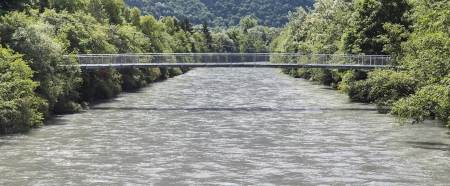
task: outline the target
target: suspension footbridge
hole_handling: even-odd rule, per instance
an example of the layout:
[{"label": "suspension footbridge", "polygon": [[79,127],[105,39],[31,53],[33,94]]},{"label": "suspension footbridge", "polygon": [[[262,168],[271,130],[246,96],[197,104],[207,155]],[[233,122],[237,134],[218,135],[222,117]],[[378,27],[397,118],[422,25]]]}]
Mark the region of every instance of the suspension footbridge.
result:
[{"label": "suspension footbridge", "polygon": [[[387,68],[394,67],[390,62],[390,56],[384,55],[347,55],[325,54],[315,54],[305,55],[294,53],[143,53],[141,54],[82,54],[70,56],[64,56],[68,59],[66,65],[77,65],[83,69],[125,68],[199,68],[230,67],[265,68],[316,68],[339,69],[364,69]],[[74,60],[78,63],[69,63]]]}]

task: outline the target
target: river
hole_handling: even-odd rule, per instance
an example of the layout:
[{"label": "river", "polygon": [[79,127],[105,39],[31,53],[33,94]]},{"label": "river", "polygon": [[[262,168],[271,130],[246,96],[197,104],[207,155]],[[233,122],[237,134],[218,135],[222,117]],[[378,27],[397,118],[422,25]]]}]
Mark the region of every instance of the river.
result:
[{"label": "river", "polygon": [[304,80],[291,78],[273,69],[243,68],[211,68],[192,70],[186,74],[152,85],[137,92],[121,94],[118,98],[95,105],[80,114],[61,116],[47,122],[45,126],[26,134],[0,136],[0,185],[446,185],[450,184],[450,139],[445,133],[446,129],[436,122],[429,122],[419,125],[399,126],[394,117],[378,114],[372,105],[349,102],[346,96]]}]

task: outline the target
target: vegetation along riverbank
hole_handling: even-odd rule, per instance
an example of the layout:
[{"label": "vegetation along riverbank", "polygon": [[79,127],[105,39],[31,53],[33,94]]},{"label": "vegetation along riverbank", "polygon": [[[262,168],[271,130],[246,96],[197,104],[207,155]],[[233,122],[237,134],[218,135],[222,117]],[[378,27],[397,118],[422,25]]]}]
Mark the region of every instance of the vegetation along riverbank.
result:
[{"label": "vegetation along riverbank", "polygon": [[[120,69],[82,70],[75,66],[61,66],[69,61],[62,56],[77,54],[157,53],[226,52],[268,52],[268,44],[277,34],[277,29],[257,25],[257,20],[251,16],[246,16],[239,22],[239,26],[229,30],[211,33],[208,22],[197,25],[190,24],[189,18],[176,19],[176,17],[168,16],[156,18],[152,15],[143,15],[137,7],[130,8],[121,0],[60,0],[56,1],[40,0],[8,0],[0,2],[0,54],[0,133],[5,134],[25,132],[34,127],[42,126],[44,120],[53,115],[77,113],[90,102],[95,100],[112,98],[118,95],[121,91],[141,88],[152,82],[182,74],[190,69],[171,68],[167,69]],[[77,63],[72,58],[69,63]]]},{"label": "vegetation along riverbank", "polygon": [[[166,69],[120,69],[82,70],[74,66],[60,66],[64,62],[63,55],[82,53],[110,54],[119,53],[176,52],[190,52],[194,48],[200,52],[206,47],[175,44],[162,40],[156,42],[154,38],[145,37],[145,34],[159,34],[168,38],[177,37],[193,37],[192,34],[181,29],[171,33],[159,28],[152,28],[156,26],[162,27],[164,23],[151,16],[141,17],[137,9],[128,9],[123,2],[115,1],[87,1],[83,3],[76,1],[64,2],[69,4],[46,4],[42,1],[36,4],[26,1],[9,1],[5,4],[1,4],[3,10],[0,25],[1,40],[0,57],[0,133],[11,133],[26,132],[31,128],[43,125],[43,120],[55,114],[67,114],[79,112],[89,102],[96,100],[113,98],[123,91],[144,87],[149,83],[182,74],[188,70],[176,68]],[[204,37],[198,34],[199,40]]]},{"label": "vegetation along riverbank", "polygon": [[299,69],[283,69],[285,73],[295,77],[305,78],[326,85],[330,85],[348,95],[350,99],[357,101],[375,103],[380,112],[388,112],[399,117],[402,124],[409,118],[413,118],[415,123],[428,119],[437,119],[450,124],[450,75],[449,44],[450,35],[448,31],[450,25],[448,21],[450,17],[447,1],[385,0],[365,0],[347,1],[317,0],[312,9],[299,8],[298,11],[289,14],[289,22],[278,37],[271,44],[271,49],[278,52],[296,52],[306,54],[314,53],[337,54],[350,54],[391,55],[394,63],[402,68],[369,71],[359,70]]}]

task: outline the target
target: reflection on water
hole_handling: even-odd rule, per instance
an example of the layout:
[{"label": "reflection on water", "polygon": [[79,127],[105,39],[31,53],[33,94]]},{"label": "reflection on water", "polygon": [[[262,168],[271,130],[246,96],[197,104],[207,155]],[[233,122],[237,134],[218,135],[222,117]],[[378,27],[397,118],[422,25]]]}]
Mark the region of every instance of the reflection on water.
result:
[{"label": "reflection on water", "polygon": [[450,141],[442,125],[431,122],[426,124],[402,127],[395,123],[395,118],[377,114],[373,106],[349,102],[345,96],[302,80],[289,78],[272,69],[244,69],[216,68],[212,69],[196,69],[184,75],[151,86],[136,93],[126,93],[114,100],[94,105],[91,109],[78,114],[58,117],[48,122],[47,126],[26,134],[0,137],[0,185],[348,185],[446,185],[450,180],[447,176],[450,159],[449,148]]},{"label": "reflection on water", "polygon": [[445,143],[437,142],[421,142],[407,141],[406,144],[411,145],[411,147],[416,148],[420,148],[430,150],[435,150],[446,151],[450,152],[450,145]]}]

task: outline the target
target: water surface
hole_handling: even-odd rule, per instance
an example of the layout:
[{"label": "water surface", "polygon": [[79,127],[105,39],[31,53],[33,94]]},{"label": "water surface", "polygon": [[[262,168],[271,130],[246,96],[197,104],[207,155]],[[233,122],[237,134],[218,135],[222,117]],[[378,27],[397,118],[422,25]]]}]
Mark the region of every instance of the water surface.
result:
[{"label": "water surface", "polygon": [[422,125],[399,126],[393,117],[378,114],[372,105],[349,102],[346,96],[303,80],[290,78],[273,69],[233,68],[194,69],[184,75],[152,85],[135,93],[125,93],[110,101],[95,105],[89,110],[79,114],[58,117],[48,122],[46,126],[26,134],[13,135],[0,137],[0,185],[348,185],[447,185],[449,181],[450,139],[443,133],[447,130],[439,124],[432,122]]}]

